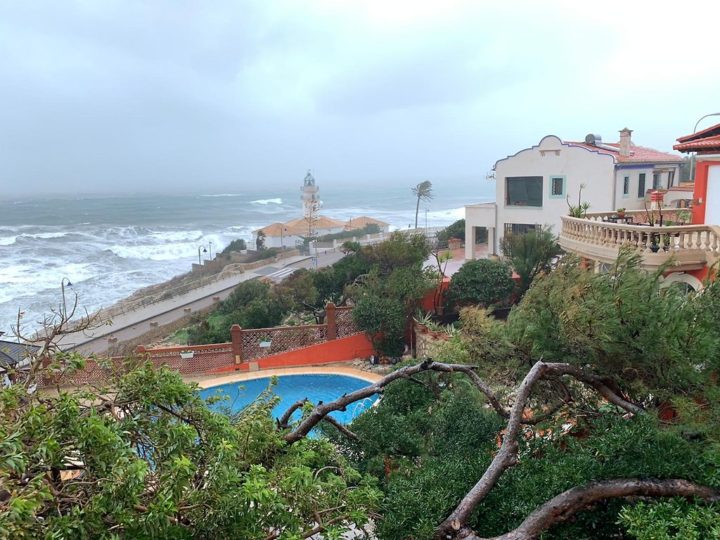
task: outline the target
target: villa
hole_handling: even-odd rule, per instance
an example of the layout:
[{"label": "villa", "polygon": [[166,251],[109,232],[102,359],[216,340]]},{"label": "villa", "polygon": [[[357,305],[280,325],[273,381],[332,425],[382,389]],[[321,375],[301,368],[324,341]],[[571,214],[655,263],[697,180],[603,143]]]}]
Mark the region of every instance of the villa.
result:
[{"label": "villa", "polygon": [[688,289],[700,290],[704,279],[711,277],[711,269],[720,258],[720,123],[702,131],[678,138],[674,149],[684,153],[696,153],[693,161],[695,170],[693,190],[689,210],[678,208],[665,198],[671,191],[657,190],[651,194],[650,210],[625,211],[622,218],[611,207],[602,212],[589,212],[582,218],[562,216],[559,242],[564,249],[579,255],[598,270],[602,270],[614,261],[621,246],[629,245],[638,249],[642,256],[642,266],[649,270],[655,270],[666,264],[664,279],[667,284],[676,283]]},{"label": "villa", "polygon": [[553,135],[544,136],[537,145],[520,151],[496,162],[491,178],[496,181],[496,202],[465,206],[466,234],[466,259],[476,258],[474,248],[479,229],[487,229],[488,252],[498,254],[502,237],[510,233],[522,233],[540,226],[550,226],[557,235],[562,225],[561,217],[568,214],[569,203],[575,205],[587,201],[592,209],[613,210],[620,208],[631,210],[644,209],[650,190],[666,191],[665,203],[686,207],[692,198],[692,185],[679,183],[679,167],[683,160],[681,156],[636,145],[632,139],[632,129],[621,129],[619,142],[605,143],[600,135],[588,134],[583,141],[564,141]]}]

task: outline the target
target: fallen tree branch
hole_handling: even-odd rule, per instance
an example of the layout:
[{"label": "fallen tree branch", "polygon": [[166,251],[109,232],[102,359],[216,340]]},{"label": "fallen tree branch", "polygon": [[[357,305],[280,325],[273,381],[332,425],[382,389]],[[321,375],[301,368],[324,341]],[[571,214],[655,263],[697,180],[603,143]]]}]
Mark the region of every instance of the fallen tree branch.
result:
[{"label": "fallen tree branch", "polygon": [[328,415],[324,419],[324,421],[332,425],[339,431],[344,435],[349,438],[356,441],[360,439],[356,434],[332,417]]},{"label": "fallen tree branch", "polygon": [[518,445],[517,438],[523,421],[522,417],[525,405],[536,383],[549,375],[556,376],[568,375],[591,387],[610,402],[634,414],[644,413],[643,409],[629,402],[614,392],[597,376],[588,374],[578,367],[564,363],[548,363],[537,361],[519,385],[515,402],[511,410],[501,447],[481,478],[463,498],[455,509],[436,529],[435,536],[439,539],[447,539],[462,538],[472,512],[494,487],[502,474],[509,468],[517,464]]},{"label": "fallen tree branch", "polygon": [[283,414],[277,421],[277,425],[279,429],[287,429],[289,426],[289,422],[291,417],[294,412],[303,406],[309,401],[305,398],[294,402]]},{"label": "fallen tree branch", "polygon": [[398,369],[372,384],[365,387],[344,395],[336,400],[328,403],[321,403],[316,406],[305,419],[303,419],[295,429],[284,436],[285,441],[291,444],[303,438],[321,421],[331,412],[344,409],[350,404],[382,392],[385,387],[396,380],[410,377],[418,373],[429,370],[451,372],[471,372],[473,367],[459,364],[445,364],[435,362],[431,359],[426,359],[422,363]]},{"label": "fallen tree branch", "polygon": [[[578,512],[599,501],[608,499],[640,496],[647,497],[677,497],[698,498],[707,502],[720,501],[720,490],[700,485],[681,479],[652,480],[648,479],[615,479],[604,481],[594,482],[581,487],[575,487],[556,496],[543,504],[530,514],[518,527],[507,533],[487,540],[531,540],[539,537],[542,532],[570,518]],[[484,540],[471,531],[466,531],[464,536],[456,536],[465,540]]]}]

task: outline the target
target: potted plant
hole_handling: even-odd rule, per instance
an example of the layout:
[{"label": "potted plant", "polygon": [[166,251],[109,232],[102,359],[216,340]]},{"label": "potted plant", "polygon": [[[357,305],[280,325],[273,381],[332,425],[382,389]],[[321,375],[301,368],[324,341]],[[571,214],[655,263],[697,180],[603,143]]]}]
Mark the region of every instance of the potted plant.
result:
[{"label": "potted plant", "polygon": [[625,217],[626,208],[619,208],[616,210],[617,216],[618,218],[622,219],[626,218]]},{"label": "potted plant", "polygon": [[180,351],[180,357],[183,359],[192,359],[194,356],[194,351],[190,350],[182,350],[184,351]]},{"label": "potted plant", "polygon": [[692,219],[692,215],[690,211],[686,209],[684,209],[679,212],[678,211],[677,217],[681,224],[683,225],[688,224],[690,223]]}]

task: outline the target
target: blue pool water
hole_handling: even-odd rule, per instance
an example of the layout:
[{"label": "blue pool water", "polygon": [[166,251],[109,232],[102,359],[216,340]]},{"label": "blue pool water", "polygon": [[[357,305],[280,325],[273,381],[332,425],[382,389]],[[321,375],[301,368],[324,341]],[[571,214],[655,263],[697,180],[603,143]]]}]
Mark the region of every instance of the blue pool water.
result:
[{"label": "blue pool water", "polygon": [[[326,403],[336,399],[345,394],[367,386],[372,383],[361,379],[340,375],[313,375],[288,375],[278,377],[278,381],[273,390],[274,394],[280,397],[280,402],[273,410],[273,414],[277,419],[296,401],[307,398],[316,406],[320,400]],[[256,399],[268,386],[270,382],[270,377],[229,383],[204,389],[200,393],[204,399],[218,394],[229,396],[228,400],[223,400],[212,406],[217,410],[225,410],[229,407],[233,411],[239,411]],[[353,419],[373,404],[378,396],[373,396],[349,405],[346,411],[336,411],[331,414],[335,419],[344,424],[350,423]],[[295,411],[294,419],[299,418],[301,412]]]}]

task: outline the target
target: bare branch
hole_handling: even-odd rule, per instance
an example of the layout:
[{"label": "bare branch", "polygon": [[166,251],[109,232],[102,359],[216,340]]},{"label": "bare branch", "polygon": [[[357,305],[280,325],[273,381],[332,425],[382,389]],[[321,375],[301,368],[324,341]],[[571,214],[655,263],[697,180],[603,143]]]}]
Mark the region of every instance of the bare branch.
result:
[{"label": "bare branch", "polygon": [[323,420],[328,423],[334,426],[339,431],[344,435],[349,438],[356,441],[360,438],[353,432],[347,428],[335,419],[328,415]]},{"label": "bare branch", "polygon": [[291,417],[294,412],[303,406],[309,401],[305,398],[297,401],[290,406],[277,421],[277,425],[279,429],[287,429],[289,426],[289,422]]},{"label": "bare branch", "polygon": [[291,444],[303,438],[321,421],[331,412],[344,409],[350,404],[382,392],[385,386],[399,379],[406,378],[421,372],[430,370],[451,372],[456,371],[463,372],[472,368],[466,365],[437,363],[428,358],[421,363],[396,370],[370,385],[345,395],[334,401],[323,404],[318,404],[298,426],[284,437],[287,442]]},{"label": "bare branch", "polygon": [[[615,479],[604,481],[594,482],[581,487],[576,487],[566,491],[549,500],[534,511],[514,530],[488,540],[531,540],[537,538],[545,530],[568,519],[580,511],[596,502],[607,499],[642,496],[647,497],[692,497],[711,502],[720,500],[720,490],[700,485],[681,479],[652,480],[648,479]],[[463,536],[456,536],[465,540],[483,540],[472,531],[465,531]]]},{"label": "bare branch", "polygon": [[[451,514],[439,526],[436,531],[436,538],[463,538],[460,534],[466,527],[470,516],[479,503],[484,499],[505,471],[517,463],[518,444],[517,439],[523,421],[522,417],[525,406],[535,384],[549,375],[556,376],[568,375],[593,388],[608,401],[634,414],[644,413],[643,409],[627,401],[614,392],[597,376],[585,372],[575,366],[563,363],[547,363],[537,361],[520,384],[515,402],[510,413],[501,448],[481,478],[465,496]],[[546,414],[539,418],[547,418]]]}]

